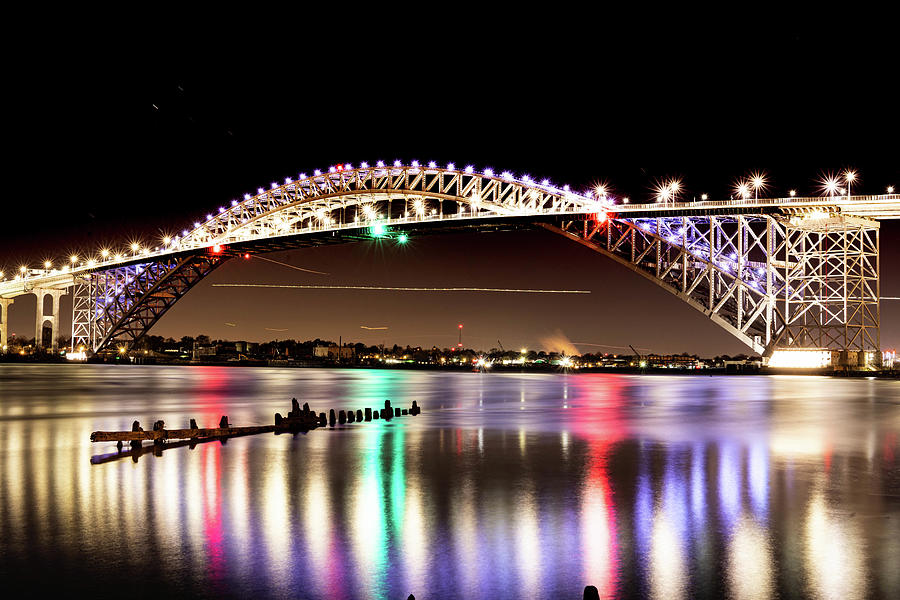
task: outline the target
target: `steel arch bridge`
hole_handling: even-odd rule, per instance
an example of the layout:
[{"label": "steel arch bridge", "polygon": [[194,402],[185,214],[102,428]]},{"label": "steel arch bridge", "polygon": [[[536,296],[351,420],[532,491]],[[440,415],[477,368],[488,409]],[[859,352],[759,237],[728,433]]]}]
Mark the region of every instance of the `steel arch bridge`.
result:
[{"label": "steel arch bridge", "polygon": [[[132,252],[102,257],[59,269],[32,270],[0,283],[0,303],[5,347],[6,309],[13,297],[30,292],[38,296],[37,341],[46,320],[58,329],[58,299],[63,290],[70,289],[74,297],[72,348],[85,347],[97,353],[138,341],[187,292],[226,260],[245,254],[416,233],[542,227],[591,248],[651,280],[708,317],[757,352],[767,356],[777,347],[875,351],[879,349],[879,218],[900,218],[900,195],[790,198],[635,205],[614,204],[609,198],[576,192],[508,173],[414,164],[354,168],[337,168],[277,184],[224,206],[155,249],[132,247]],[[54,297],[52,314],[44,317],[42,307],[46,295]]]}]

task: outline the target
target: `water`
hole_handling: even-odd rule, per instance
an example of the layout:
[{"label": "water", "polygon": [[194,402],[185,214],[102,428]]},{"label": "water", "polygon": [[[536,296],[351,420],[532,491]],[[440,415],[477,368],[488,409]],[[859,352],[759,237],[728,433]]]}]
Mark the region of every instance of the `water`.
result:
[{"label": "water", "polygon": [[[900,598],[900,386],[896,381],[795,377],[708,377],[410,372],[398,371],[75,365],[1,366],[0,371],[0,580],[7,586],[98,597],[209,597],[406,598],[579,598],[586,583],[598,586],[602,597],[698,598]],[[180,428],[192,417],[210,427],[225,413],[235,425],[269,424],[275,411],[286,413],[292,395],[321,411],[382,406],[387,397],[400,407],[418,399],[423,414],[294,436],[267,434],[116,458],[114,444],[90,444],[91,430],[127,430],[136,418],[148,429],[155,418]]]}]

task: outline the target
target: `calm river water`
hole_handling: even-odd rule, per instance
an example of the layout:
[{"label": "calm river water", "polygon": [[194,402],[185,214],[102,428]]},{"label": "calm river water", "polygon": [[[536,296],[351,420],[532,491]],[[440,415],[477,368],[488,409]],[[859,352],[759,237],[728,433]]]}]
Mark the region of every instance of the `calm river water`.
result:
[{"label": "calm river water", "polygon": [[[697,598],[900,598],[900,385],[895,381],[802,377],[627,376],[599,374],[488,374],[408,371],[77,365],[4,365],[0,367],[0,580],[5,591],[26,585],[31,597],[43,591],[97,597],[187,597],[407,598],[579,598],[586,583],[598,586],[602,597]],[[422,415],[290,435],[259,435],[116,458],[114,444],[90,444],[91,431],[128,429],[135,418],[148,430],[156,418],[181,428],[192,418],[211,427],[226,413],[234,425],[270,424],[275,412],[287,413],[292,395],[319,411],[420,403]]]}]

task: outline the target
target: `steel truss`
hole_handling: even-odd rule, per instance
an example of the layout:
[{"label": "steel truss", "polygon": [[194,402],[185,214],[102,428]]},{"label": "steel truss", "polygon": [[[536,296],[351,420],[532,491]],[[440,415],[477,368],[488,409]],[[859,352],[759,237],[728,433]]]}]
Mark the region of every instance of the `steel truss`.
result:
[{"label": "steel truss", "polygon": [[[840,215],[841,206],[824,198],[810,206],[770,201],[736,207],[694,204],[677,207],[678,216],[657,207],[646,207],[647,212],[609,213],[617,208],[602,200],[511,175],[411,165],[341,169],[276,185],[224,208],[157,250],[120,257],[90,273],[74,274],[73,348],[83,345],[99,352],[110,347],[115,339],[132,345],[184,294],[230,255],[215,245],[264,248],[281,240],[316,239],[316,235],[358,235],[371,227],[435,225],[441,228],[468,223],[478,226],[521,218],[531,220],[594,249],[650,279],[699,310],[757,352],[768,356],[777,347],[877,350],[879,341],[878,282],[878,223],[870,219]],[[560,225],[547,225],[548,218]]]},{"label": "steel truss", "polygon": [[180,257],[171,256],[162,261],[124,266],[80,276],[74,288],[73,334],[72,349],[83,346],[97,352],[108,350],[115,344],[124,343],[124,347],[130,347],[146,333],[171,306],[203,278],[229,257],[198,254]]},{"label": "steel truss", "polygon": [[572,221],[546,227],[588,246],[649,279],[697,309],[761,355],[768,356],[778,347],[874,350],[879,349],[878,224],[872,220],[836,215],[813,214],[793,217],[765,215],[718,216],[714,215]]},{"label": "steel truss", "polygon": [[450,219],[482,219],[494,217],[559,215],[601,211],[608,204],[528,179],[517,180],[510,176],[490,176],[469,170],[442,169],[434,167],[399,166],[395,167],[368,167],[323,174],[272,187],[228,208],[224,207],[186,235],[173,241],[173,248],[182,249],[206,248],[213,244],[224,244],[329,230],[352,229],[377,225],[425,223]]},{"label": "steel truss", "polygon": [[787,293],[780,298],[786,325],[778,340],[779,347],[808,347],[862,351],[878,351],[880,347],[879,229],[877,223],[860,218],[834,215],[821,219],[791,219],[792,224],[786,228],[784,278],[787,283]]}]

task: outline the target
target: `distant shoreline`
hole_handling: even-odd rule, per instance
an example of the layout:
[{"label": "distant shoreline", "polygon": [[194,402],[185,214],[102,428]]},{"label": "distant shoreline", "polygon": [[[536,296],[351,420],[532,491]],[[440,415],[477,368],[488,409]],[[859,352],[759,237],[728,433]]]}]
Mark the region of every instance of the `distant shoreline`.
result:
[{"label": "distant shoreline", "polygon": [[332,362],[319,363],[279,361],[250,361],[220,362],[210,361],[160,362],[150,361],[134,363],[111,360],[89,360],[85,362],[75,362],[62,359],[39,359],[15,357],[0,357],[0,365],[7,364],[107,364],[123,366],[196,366],[310,369],[367,369],[413,371],[432,371],[482,373],[556,373],[560,374],[601,373],[608,374],[702,376],[725,375],[741,376],[750,375],[808,375],[856,378],[900,379],[900,371],[838,371],[831,369],[773,369],[765,367],[757,369],[731,370],[723,368],[710,368],[696,370],[671,368],[612,367],[608,368],[594,367],[564,369],[553,365],[533,365],[529,366],[493,365],[489,368],[482,370],[466,366],[443,365],[401,364],[343,364]]}]

